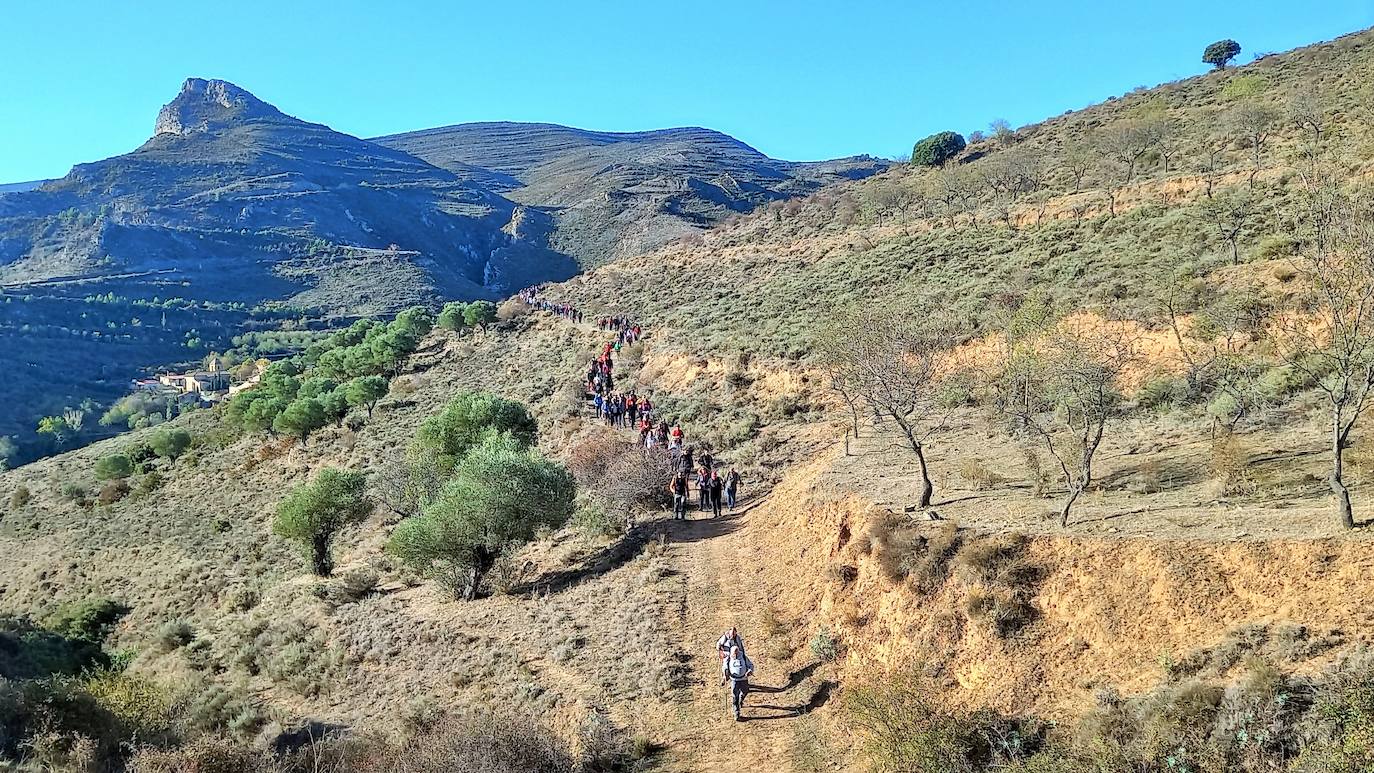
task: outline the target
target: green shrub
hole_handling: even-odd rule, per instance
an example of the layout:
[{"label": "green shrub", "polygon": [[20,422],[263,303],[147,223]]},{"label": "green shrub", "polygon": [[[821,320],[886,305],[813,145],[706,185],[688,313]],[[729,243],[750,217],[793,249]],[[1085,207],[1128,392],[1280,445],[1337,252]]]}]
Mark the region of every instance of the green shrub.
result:
[{"label": "green shrub", "polygon": [[330,550],[333,538],[346,523],[363,518],[370,509],[371,504],[364,495],[365,477],[361,472],[345,471],[333,468],[324,468],[311,483],[298,487],[286,496],[278,506],[273,530],[277,535],[300,543],[309,555],[313,571],[320,576],[330,576],[333,565]]},{"label": "green shrub", "polygon": [[168,428],[156,432],[149,441],[150,448],[160,457],[170,460],[174,460],[181,456],[191,446],[193,438],[189,431],[179,428]]},{"label": "green shrub", "polygon": [[1166,409],[1180,406],[1186,402],[1190,393],[1190,387],[1186,379],[1170,376],[1162,376],[1148,381],[1141,386],[1136,395],[1136,400],[1139,406],[1149,409]]},{"label": "green shrub", "polygon": [[1257,249],[1257,256],[1264,261],[1296,255],[1299,245],[1298,240],[1291,236],[1284,234],[1276,234],[1264,237],[1260,242]]},{"label": "green shrub", "polygon": [[813,656],[823,663],[836,662],[842,654],[840,639],[827,627],[823,625],[816,632],[810,642],[809,648]]},{"label": "green shrub", "polygon": [[60,487],[59,492],[64,499],[75,502],[80,502],[86,499],[88,493],[86,487],[75,483],[65,483]]},{"label": "green shrub", "polygon": [[533,445],[537,436],[537,422],[524,404],[485,392],[463,392],[450,401],[442,412],[425,420],[420,426],[414,445],[418,452],[432,459],[440,470],[450,470],[468,450],[478,443],[484,433],[507,433],[524,448]]},{"label": "green shrub", "polygon": [[960,134],[950,131],[944,131],[929,136],[917,142],[913,148],[911,160],[912,164],[920,166],[941,166],[959,154],[966,146],[965,140]]},{"label": "green shrub", "polygon": [[464,309],[464,321],[469,326],[483,326],[495,321],[497,316],[496,306],[491,301],[479,300],[471,303]]},{"label": "green shrub", "polygon": [[62,605],[44,620],[45,627],[67,638],[97,644],[103,641],[118,623],[129,611],[129,607],[112,599],[106,598],[92,598]]},{"label": "green shrub", "polygon": [[167,622],[160,626],[156,632],[154,641],[155,647],[159,652],[169,652],[188,645],[195,637],[195,630],[190,623],[184,620],[178,620]]},{"label": "green shrub", "polygon": [[120,453],[99,458],[94,465],[95,478],[99,480],[123,479],[133,474],[133,464],[129,456]]}]

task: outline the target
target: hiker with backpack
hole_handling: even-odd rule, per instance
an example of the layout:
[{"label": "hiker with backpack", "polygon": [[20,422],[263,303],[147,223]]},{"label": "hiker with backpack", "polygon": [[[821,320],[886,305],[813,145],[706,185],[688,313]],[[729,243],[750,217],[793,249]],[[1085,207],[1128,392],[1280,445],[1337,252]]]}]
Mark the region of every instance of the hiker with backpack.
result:
[{"label": "hiker with backpack", "polygon": [[748,679],[754,672],[754,665],[745,654],[742,646],[732,646],[728,655],[722,662],[722,685],[729,681],[731,688],[731,706],[734,717],[737,722],[742,720],[741,712],[749,686]]},{"label": "hiker with backpack", "polygon": [[736,626],[732,626],[729,630],[722,634],[717,643],[717,650],[719,657],[723,660],[727,658],[733,648],[737,647],[742,652],[744,652],[744,644],[742,638]]}]

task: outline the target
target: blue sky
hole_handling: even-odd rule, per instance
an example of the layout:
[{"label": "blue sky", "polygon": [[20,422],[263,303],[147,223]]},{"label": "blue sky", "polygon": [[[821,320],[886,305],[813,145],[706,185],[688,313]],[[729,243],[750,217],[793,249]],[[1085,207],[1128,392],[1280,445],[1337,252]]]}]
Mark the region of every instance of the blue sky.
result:
[{"label": "blue sky", "polygon": [[0,23],[0,183],[59,176],[75,164],[129,151],[148,138],[157,111],[190,75],[232,80],[288,113],[362,137],[480,119],[546,121],[611,131],[698,124],[728,132],[775,157],[803,160],[862,153],[891,156],[908,151],[913,140],[946,127],[967,133],[1001,116],[1017,126],[1148,85],[1203,72],[1199,56],[1206,43],[1228,36],[1241,42],[1245,62],[1256,52],[1284,50],[1374,25],[1374,0],[1206,2],[1158,0],[1149,3],[985,0],[979,4],[920,1],[656,2],[462,2],[239,0],[216,4],[141,0],[11,0]]}]

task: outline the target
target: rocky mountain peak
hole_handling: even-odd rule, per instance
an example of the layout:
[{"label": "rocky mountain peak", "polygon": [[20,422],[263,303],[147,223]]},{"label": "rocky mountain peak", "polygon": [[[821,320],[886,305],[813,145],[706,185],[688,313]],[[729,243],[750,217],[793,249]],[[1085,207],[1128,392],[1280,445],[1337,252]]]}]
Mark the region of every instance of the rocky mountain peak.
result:
[{"label": "rocky mountain peak", "polygon": [[154,134],[188,135],[203,132],[245,119],[259,117],[282,117],[280,111],[259,99],[246,90],[228,81],[212,79],[188,78],[177,97],[163,107],[157,117]]}]

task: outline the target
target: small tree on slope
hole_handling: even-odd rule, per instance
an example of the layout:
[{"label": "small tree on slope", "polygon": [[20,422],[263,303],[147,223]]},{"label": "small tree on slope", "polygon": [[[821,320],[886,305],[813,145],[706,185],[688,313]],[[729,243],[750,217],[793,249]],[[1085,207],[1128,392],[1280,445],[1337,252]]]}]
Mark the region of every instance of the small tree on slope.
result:
[{"label": "small tree on slope", "polygon": [[273,529],[277,535],[300,543],[309,555],[313,571],[318,575],[326,577],[331,574],[333,566],[331,551],[332,540],[341,528],[349,522],[361,519],[371,509],[371,504],[364,495],[365,477],[361,472],[324,468],[312,482],[297,488],[284,498],[278,507]]},{"label": "small tree on slope", "polygon": [[1039,310],[1023,309],[1008,326],[1006,360],[994,385],[996,409],[1009,420],[1010,433],[1042,445],[1059,466],[1067,493],[1060,512],[1061,526],[1067,526],[1072,505],[1093,482],[1093,463],[1110,421],[1118,415],[1124,401],[1115,384],[1135,354],[1129,337],[1106,330],[1089,330],[1062,322],[1050,322]]},{"label": "small tree on slope", "polygon": [[864,310],[843,326],[848,331],[844,336],[833,335],[821,340],[821,358],[833,390],[848,401],[857,398],[881,420],[890,420],[898,427],[918,462],[922,480],[919,507],[930,507],[934,491],[925,450],[930,439],[947,429],[950,416],[967,392],[949,366],[947,354],[954,341],[954,326],[941,317],[921,316],[893,311],[872,312]]},{"label": "small tree on slope", "polygon": [[1344,479],[1344,455],[1359,417],[1374,403],[1374,200],[1367,194],[1357,197],[1344,194],[1328,181],[1310,191],[1303,219],[1303,253],[1295,260],[1307,283],[1307,296],[1280,321],[1274,338],[1285,361],[1314,384],[1325,398],[1330,416],[1331,444],[1330,487],[1337,500],[1337,514],[1344,528],[1354,527],[1352,500]]}]

